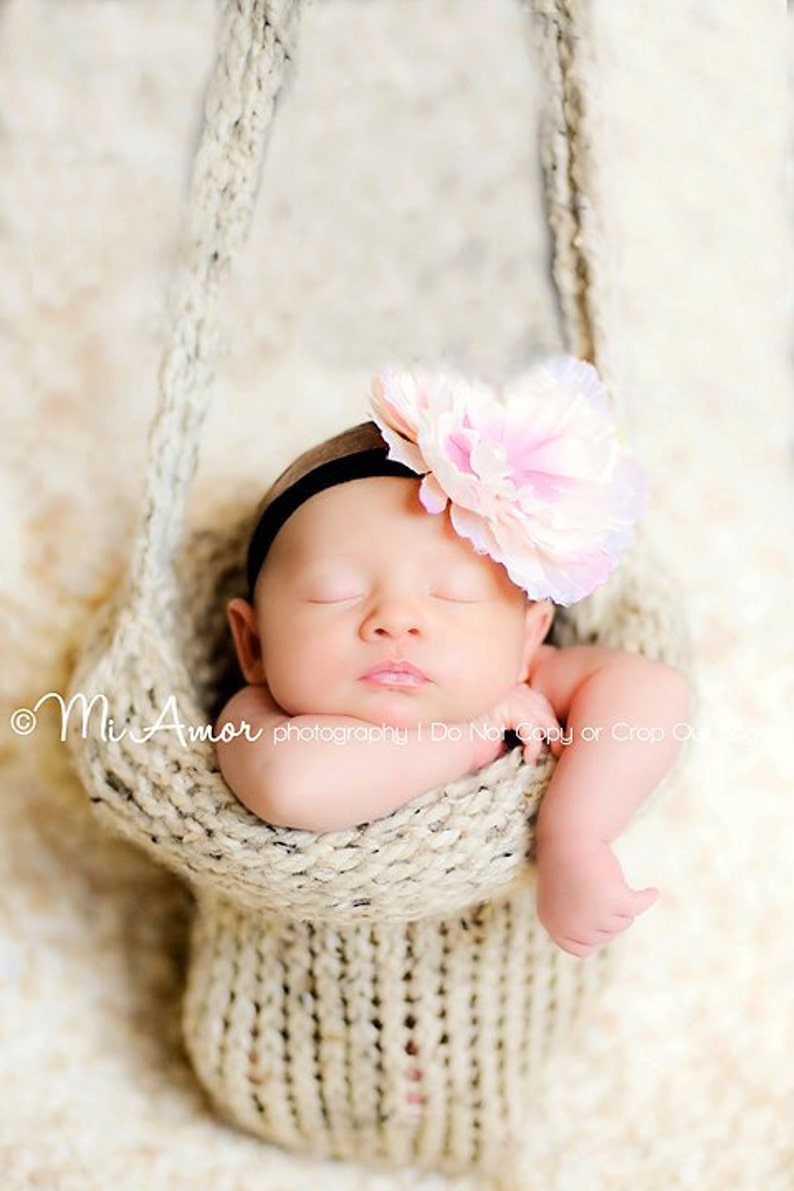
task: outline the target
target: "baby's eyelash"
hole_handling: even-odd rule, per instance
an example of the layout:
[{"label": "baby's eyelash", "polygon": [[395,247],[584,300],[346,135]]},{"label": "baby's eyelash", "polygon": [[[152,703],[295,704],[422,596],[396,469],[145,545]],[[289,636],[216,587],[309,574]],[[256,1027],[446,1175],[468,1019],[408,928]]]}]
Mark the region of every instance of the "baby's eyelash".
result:
[{"label": "baby's eyelash", "polygon": [[363,597],[358,594],[354,595],[341,597],[331,597],[317,598],[307,597],[306,602],[310,604],[325,605],[331,604],[350,603]]},{"label": "baby's eyelash", "polygon": [[466,596],[451,594],[446,594],[435,592],[430,592],[431,598],[438,599],[450,603],[454,603],[471,604],[483,602],[484,597]]}]

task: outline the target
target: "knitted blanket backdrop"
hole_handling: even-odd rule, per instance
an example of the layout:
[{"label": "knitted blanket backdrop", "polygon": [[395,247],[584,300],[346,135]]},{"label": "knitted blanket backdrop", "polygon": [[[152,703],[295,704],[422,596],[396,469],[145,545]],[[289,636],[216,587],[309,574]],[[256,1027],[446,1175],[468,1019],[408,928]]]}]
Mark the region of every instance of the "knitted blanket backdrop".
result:
[{"label": "knitted blanket backdrop", "polygon": [[[791,428],[787,413],[784,26],[778,7],[678,0],[660,12],[647,6],[601,5],[594,37],[608,128],[602,148],[608,242],[619,282],[617,353],[611,362],[653,489],[647,531],[685,593],[704,705],[697,744],[684,775],[618,846],[631,880],[661,886],[661,903],[623,939],[612,984],[581,1041],[548,1072],[542,1103],[533,1106],[518,1186],[529,1189],[792,1188],[793,1011],[789,858],[794,845],[785,710],[791,703]],[[0,1180],[6,1188],[305,1188],[440,1188],[454,1183],[431,1174],[377,1172],[283,1153],[219,1123],[193,1077],[179,1033],[190,897],[173,878],[96,826],[68,763],[54,713],[43,713],[30,736],[9,730],[9,713],[65,686],[80,639],[122,569],[139,506],[145,442],[164,327],[163,306],[216,29],[211,0],[86,5],[76,0],[7,0],[0,10],[0,214],[3,393],[8,419],[2,466],[3,612],[0,999]],[[448,355],[488,376],[518,365],[530,350],[559,340],[537,161],[538,80],[518,3],[329,0],[305,8],[296,85],[276,123],[251,238],[230,296],[233,344],[208,421],[191,515],[196,521],[244,476],[264,482],[305,444],[358,419],[368,374],[383,357]]]}]

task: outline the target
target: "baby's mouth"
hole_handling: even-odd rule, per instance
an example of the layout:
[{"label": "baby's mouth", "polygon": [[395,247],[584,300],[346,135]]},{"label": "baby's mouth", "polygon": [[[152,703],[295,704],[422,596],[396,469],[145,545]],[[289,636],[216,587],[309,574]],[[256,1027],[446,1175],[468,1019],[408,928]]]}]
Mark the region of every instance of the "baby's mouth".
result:
[{"label": "baby's mouth", "polygon": [[406,662],[386,662],[373,667],[361,676],[360,680],[380,686],[397,686],[405,688],[415,688],[425,685],[429,680],[419,669]]}]

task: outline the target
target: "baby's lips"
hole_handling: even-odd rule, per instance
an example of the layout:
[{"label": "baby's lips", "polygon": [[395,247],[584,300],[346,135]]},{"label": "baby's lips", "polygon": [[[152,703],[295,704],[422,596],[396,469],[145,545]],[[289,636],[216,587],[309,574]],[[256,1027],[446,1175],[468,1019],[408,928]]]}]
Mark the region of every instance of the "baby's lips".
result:
[{"label": "baby's lips", "polygon": [[389,662],[387,661],[372,667],[359,677],[363,680],[376,679],[380,676],[392,673],[399,674],[404,674],[415,679],[419,682],[425,682],[429,681],[427,677],[421,670],[410,663],[399,661]]}]

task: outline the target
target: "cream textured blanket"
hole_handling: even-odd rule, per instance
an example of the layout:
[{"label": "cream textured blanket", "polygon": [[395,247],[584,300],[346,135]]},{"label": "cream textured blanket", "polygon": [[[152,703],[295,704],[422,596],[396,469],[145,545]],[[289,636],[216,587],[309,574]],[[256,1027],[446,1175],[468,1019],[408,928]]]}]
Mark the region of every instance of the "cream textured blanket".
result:
[{"label": "cream textured blanket", "polygon": [[[526,1188],[792,1187],[792,930],[786,703],[791,703],[791,431],[785,407],[784,69],[781,18],[771,5],[751,20],[745,5],[689,2],[653,15],[605,5],[597,37],[612,139],[606,166],[624,325],[621,389],[632,396],[635,430],[655,487],[651,526],[660,551],[686,589],[706,707],[695,759],[661,812],[622,841],[629,872],[664,889],[661,905],[631,932],[616,981],[583,1046],[550,1074],[544,1106],[527,1124]],[[202,0],[106,5],[8,0],[0,12],[3,387],[9,427],[4,439],[2,745],[3,935],[0,956],[0,1170],[4,1187],[282,1188],[443,1186],[435,1177],[377,1174],[286,1156],[216,1123],[196,1086],[179,1044],[179,1013],[188,900],[172,880],[97,830],[68,768],[53,715],[26,737],[8,731],[9,712],[65,685],[75,644],[123,562],[139,496],[145,425],[152,407],[164,291],[213,36],[214,6]],[[200,490],[207,496],[239,473],[270,475],[299,448],[357,417],[362,382],[384,353],[449,354],[488,373],[511,365],[556,336],[536,175],[533,73],[516,6],[503,0],[472,6],[382,0],[366,5],[331,0],[305,13],[300,81],[274,137],[251,247],[235,289],[235,349],[207,435]],[[283,392],[278,422],[255,436],[264,371],[270,405]]]}]

